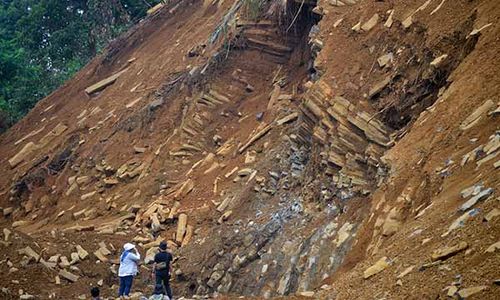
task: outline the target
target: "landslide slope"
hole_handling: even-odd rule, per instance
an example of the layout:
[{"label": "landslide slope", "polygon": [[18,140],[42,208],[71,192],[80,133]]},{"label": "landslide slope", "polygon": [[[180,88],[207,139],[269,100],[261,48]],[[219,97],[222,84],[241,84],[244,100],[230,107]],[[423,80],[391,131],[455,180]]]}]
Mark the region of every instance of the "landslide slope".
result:
[{"label": "landslide slope", "polygon": [[309,297],[324,299],[438,299],[451,297],[495,299],[500,292],[499,225],[499,116],[500,64],[497,58],[500,10],[498,1],[343,1],[296,1],[264,3],[257,8],[243,1],[175,1],[161,8],[115,42],[61,88],[39,103],[24,119],[0,137],[0,205],[3,211],[4,240],[0,246],[0,278],[3,296],[14,299],[25,293],[41,299],[73,299],[87,293],[90,285],[100,285],[105,297],[116,294],[118,257],[122,243],[133,240],[146,259],[135,282],[134,292],[151,293],[152,285],[149,261],[161,240],[167,240],[175,257],[173,283],[175,295],[232,298]]}]

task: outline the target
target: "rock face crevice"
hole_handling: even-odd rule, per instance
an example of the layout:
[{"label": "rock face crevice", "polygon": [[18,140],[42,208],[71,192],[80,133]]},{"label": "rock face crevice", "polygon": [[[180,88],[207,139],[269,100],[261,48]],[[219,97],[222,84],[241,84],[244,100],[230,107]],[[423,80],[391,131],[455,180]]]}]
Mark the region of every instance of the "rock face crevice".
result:
[{"label": "rock face crevice", "polygon": [[174,256],[172,283],[176,295],[195,298],[302,297],[348,299],[395,298],[420,296],[433,299],[474,294],[494,295],[498,288],[491,279],[498,274],[497,248],[499,164],[498,95],[497,26],[498,3],[460,0],[457,5],[444,1],[309,1],[261,2],[237,1],[178,1],[156,7],[147,18],[64,86],[42,102],[20,123],[0,137],[0,202],[4,239],[0,244],[0,297],[14,295],[26,281],[22,295],[66,299],[83,298],[90,285],[99,285],[105,296],[116,294],[118,259],[124,242],[134,242],[145,259],[134,287],[136,294],[150,294],[154,287],[145,274],[151,274],[151,263],[161,241],[166,241]]}]

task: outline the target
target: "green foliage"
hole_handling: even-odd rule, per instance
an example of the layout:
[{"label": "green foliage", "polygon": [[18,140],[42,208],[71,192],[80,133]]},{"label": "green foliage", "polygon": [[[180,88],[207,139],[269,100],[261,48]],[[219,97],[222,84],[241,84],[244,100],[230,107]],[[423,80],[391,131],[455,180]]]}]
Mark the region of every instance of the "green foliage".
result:
[{"label": "green foliage", "polygon": [[27,113],[36,103],[71,77],[106,46],[108,42],[146,14],[146,10],[160,1],[131,0],[0,0],[0,131],[11,125]]}]

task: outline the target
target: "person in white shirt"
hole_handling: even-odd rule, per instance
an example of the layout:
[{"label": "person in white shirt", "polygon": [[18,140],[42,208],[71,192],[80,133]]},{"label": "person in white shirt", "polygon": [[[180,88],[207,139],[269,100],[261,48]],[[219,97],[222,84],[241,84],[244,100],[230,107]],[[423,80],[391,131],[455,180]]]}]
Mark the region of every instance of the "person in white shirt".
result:
[{"label": "person in white shirt", "polygon": [[127,243],[123,246],[124,250],[120,257],[120,262],[118,274],[120,279],[119,296],[121,299],[125,299],[129,297],[130,291],[132,286],[133,278],[137,275],[138,271],[137,263],[140,259],[140,255],[134,244]]}]

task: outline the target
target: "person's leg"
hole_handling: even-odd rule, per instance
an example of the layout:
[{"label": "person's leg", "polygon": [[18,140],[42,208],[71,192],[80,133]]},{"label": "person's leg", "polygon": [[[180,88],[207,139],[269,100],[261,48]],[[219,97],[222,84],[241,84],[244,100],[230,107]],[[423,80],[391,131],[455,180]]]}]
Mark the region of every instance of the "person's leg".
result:
[{"label": "person's leg", "polygon": [[125,283],[124,277],[119,277],[119,297],[123,296],[124,295]]},{"label": "person's leg", "polygon": [[171,288],[169,282],[170,277],[169,276],[165,276],[164,279],[164,285],[166,290],[167,296],[168,296],[170,300],[174,300],[173,299]]},{"label": "person's leg", "polygon": [[126,278],[126,283],[124,293],[125,296],[129,296],[132,286],[133,280],[133,276],[132,275],[124,277]]},{"label": "person's leg", "polygon": [[162,276],[156,273],[155,276],[155,290],[157,285],[162,285]]}]

